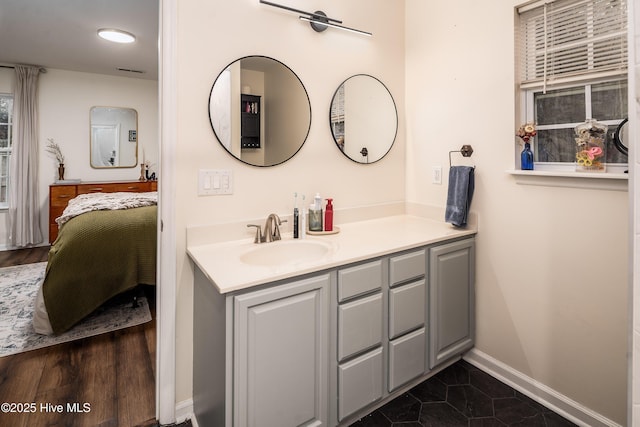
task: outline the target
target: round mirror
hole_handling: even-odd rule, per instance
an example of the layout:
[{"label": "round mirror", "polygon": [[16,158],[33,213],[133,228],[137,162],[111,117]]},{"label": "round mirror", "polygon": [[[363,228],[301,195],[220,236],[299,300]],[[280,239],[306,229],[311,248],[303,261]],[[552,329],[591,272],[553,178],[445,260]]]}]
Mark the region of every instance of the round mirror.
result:
[{"label": "round mirror", "polygon": [[273,166],[284,162],[294,156],[303,145],[309,133],[311,121],[311,109],[308,95],[302,83],[295,73],[284,64],[274,59],[261,56],[248,56],[234,61],[221,72],[213,84],[209,101],[209,115],[212,128],[221,145],[231,154],[238,159],[253,166]]},{"label": "round mirror", "polygon": [[628,155],[628,143],[627,145],[628,137],[627,135],[628,131],[628,118],[625,118],[618,126],[615,131],[614,135],[614,139],[613,139],[615,147],[624,155]]},{"label": "round mirror", "polygon": [[340,150],[350,159],[359,163],[373,163],[384,157],[389,151],[394,143],[397,132],[398,122],[397,110],[391,93],[381,81],[369,75],[360,74],[350,77],[339,86],[333,97],[330,113],[330,124],[333,137]]}]

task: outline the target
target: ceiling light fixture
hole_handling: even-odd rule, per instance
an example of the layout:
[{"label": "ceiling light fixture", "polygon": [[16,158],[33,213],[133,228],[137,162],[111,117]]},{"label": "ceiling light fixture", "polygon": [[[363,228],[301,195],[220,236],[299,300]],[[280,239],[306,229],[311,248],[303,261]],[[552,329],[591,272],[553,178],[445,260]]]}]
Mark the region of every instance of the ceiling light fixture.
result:
[{"label": "ceiling light fixture", "polygon": [[310,23],[311,26],[314,31],[319,32],[325,31],[329,27],[335,28],[366,36],[372,36],[372,33],[355,29],[341,25],[342,21],[337,19],[329,18],[323,11],[308,12],[270,2],[265,0],[260,0],[260,3],[298,13],[302,14],[307,16],[299,16],[299,19]]},{"label": "ceiling light fixture", "polygon": [[97,31],[98,35],[102,38],[106,40],[118,43],[133,43],[136,39],[135,35],[121,30],[115,29],[104,28]]}]

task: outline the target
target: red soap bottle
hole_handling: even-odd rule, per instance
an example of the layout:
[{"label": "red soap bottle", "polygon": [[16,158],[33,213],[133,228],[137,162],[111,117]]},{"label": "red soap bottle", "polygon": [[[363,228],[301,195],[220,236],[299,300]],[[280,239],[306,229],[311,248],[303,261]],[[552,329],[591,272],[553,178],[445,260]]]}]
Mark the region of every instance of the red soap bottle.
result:
[{"label": "red soap bottle", "polygon": [[329,199],[325,199],[327,200],[327,204],[325,210],[324,227],[324,231],[332,231],[333,229],[333,209],[332,200],[330,197]]}]

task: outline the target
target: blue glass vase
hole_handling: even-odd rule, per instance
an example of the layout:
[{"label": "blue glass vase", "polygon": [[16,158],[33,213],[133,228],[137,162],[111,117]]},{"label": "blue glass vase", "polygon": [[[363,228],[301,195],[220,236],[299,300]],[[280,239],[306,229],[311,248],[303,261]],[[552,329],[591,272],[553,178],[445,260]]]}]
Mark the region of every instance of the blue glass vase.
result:
[{"label": "blue glass vase", "polygon": [[530,143],[526,142],[523,150],[521,154],[521,169],[524,170],[533,170],[534,168],[533,152],[531,150]]}]

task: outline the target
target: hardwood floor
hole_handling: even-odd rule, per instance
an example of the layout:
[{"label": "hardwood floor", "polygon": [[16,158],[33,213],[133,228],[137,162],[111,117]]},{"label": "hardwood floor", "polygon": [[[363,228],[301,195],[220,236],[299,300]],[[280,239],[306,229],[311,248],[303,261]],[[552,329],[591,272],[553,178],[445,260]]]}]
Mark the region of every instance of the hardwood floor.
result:
[{"label": "hardwood floor", "polygon": [[[0,358],[0,403],[14,403],[14,409],[26,408],[29,412],[15,413],[0,412],[0,426],[53,426],[94,427],[155,426],[155,359],[156,339],[155,316],[155,299],[152,288],[145,290],[152,294],[148,297],[154,320],[145,324],[85,339]],[[0,267],[47,261],[48,247],[0,252]]]}]

